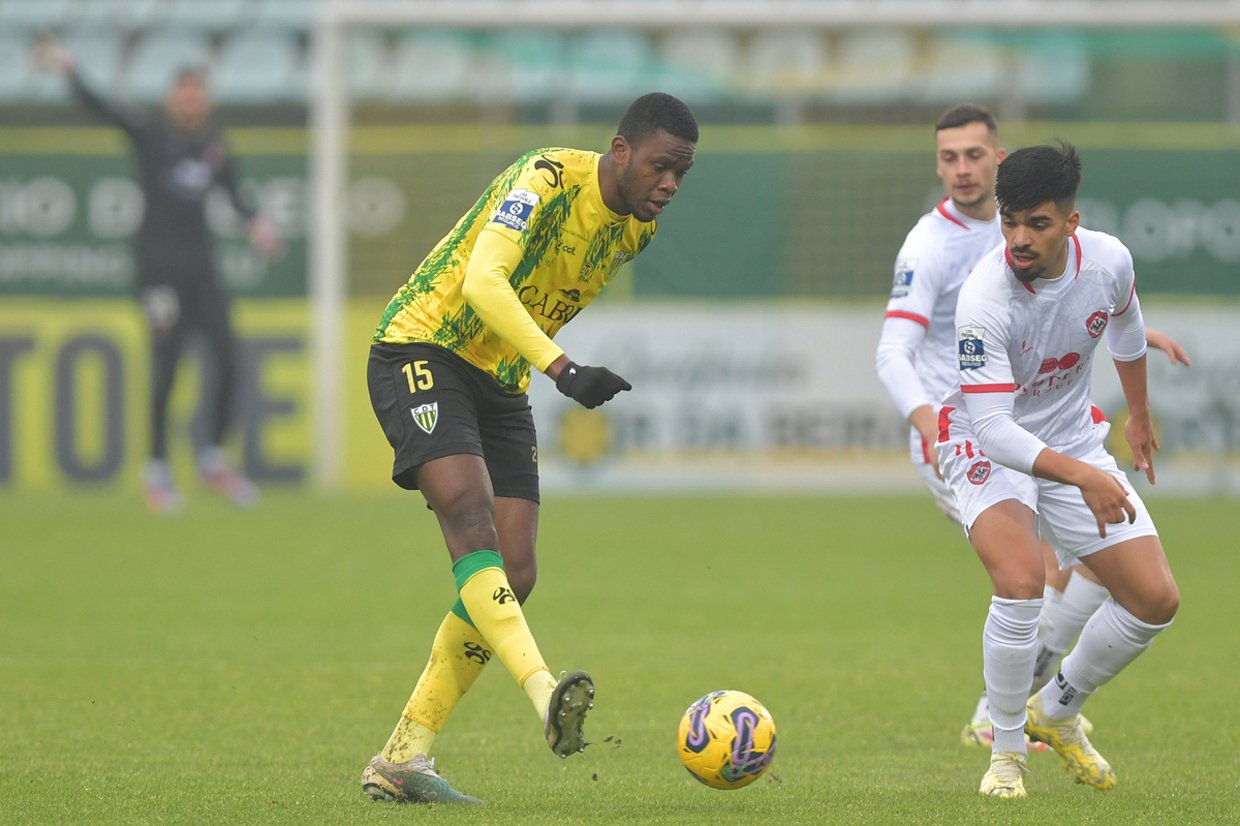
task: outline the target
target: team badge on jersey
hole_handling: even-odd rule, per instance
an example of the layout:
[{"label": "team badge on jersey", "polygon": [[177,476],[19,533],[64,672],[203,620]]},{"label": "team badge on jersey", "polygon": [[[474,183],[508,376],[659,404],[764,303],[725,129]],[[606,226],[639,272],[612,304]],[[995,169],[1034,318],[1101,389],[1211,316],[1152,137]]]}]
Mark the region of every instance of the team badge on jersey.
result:
[{"label": "team badge on jersey", "polygon": [[914,275],[917,259],[901,259],[896,264],[891,294],[891,298],[901,298],[907,296],[910,290]]},{"label": "team badge on jersey", "polygon": [[438,418],[438,402],[431,402],[433,403],[424,404],[411,408],[410,411],[415,422],[420,429],[427,434],[430,435],[436,426]]},{"label": "team badge on jersey", "polygon": [[974,485],[981,485],[988,479],[991,473],[992,466],[989,460],[983,459],[974,463],[969,469],[967,473],[967,477],[970,483]]},{"label": "team badge on jersey", "polygon": [[1095,311],[1087,320],[1085,324],[1087,331],[1091,338],[1098,338],[1105,329],[1108,323],[1109,317],[1106,311]]},{"label": "team badge on jersey", "polygon": [[529,219],[535,206],[539,203],[539,196],[530,190],[520,189],[515,189],[510,191],[500,207],[495,211],[492,221],[518,231],[523,231],[527,228]]},{"label": "team badge on jersey", "polygon": [[985,366],[988,358],[984,346],[985,329],[977,326],[968,325],[958,328],[958,353],[959,369],[964,370],[978,369]]}]

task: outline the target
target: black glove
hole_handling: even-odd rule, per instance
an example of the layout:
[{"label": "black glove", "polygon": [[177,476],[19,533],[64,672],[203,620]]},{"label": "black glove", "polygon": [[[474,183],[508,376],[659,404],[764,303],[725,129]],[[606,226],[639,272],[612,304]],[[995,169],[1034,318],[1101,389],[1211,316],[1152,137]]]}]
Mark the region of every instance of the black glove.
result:
[{"label": "black glove", "polygon": [[615,397],[619,392],[633,389],[628,382],[604,367],[580,366],[570,361],[561,371],[556,380],[557,389],[565,395],[573,399],[585,407],[592,409]]}]

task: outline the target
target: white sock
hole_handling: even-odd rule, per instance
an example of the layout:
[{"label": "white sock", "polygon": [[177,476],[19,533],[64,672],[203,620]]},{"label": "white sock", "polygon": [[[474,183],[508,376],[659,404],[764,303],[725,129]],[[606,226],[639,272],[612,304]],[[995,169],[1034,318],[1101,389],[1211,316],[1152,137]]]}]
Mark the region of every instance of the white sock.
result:
[{"label": "white sock", "polygon": [[984,724],[989,725],[989,708],[986,692],[983,690],[974,711],[971,721],[972,725]]},{"label": "white sock", "polygon": [[197,453],[197,465],[200,473],[207,474],[217,473],[225,468],[225,454],[221,446],[210,445],[212,446],[205,446]]},{"label": "white sock", "polygon": [[1070,578],[1061,598],[1053,609],[1053,616],[1050,635],[1040,641],[1051,651],[1065,652],[1080,634],[1087,621],[1110,595],[1106,588],[1082,575],[1074,573]]},{"label": "white sock", "polygon": [[1054,674],[1064,654],[1080,634],[1087,621],[1109,596],[1107,589],[1084,576],[1074,572],[1060,597],[1051,605],[1044,604],[1039,635],[1040,648],[1034,674],[1034,689],[1041,688]]},{"label": "white sock", "polygon": [[994,739],[993,752],[1027,753],[1024,732],[1026,718],[1025,706],[1032,687],[1032,674],[1037,646],[1037,626],[1043,599],[1015,600],[992,596],[983,636],[984,676]]},{"label": "white sock", "polygon": [[1152,625],[1138,619],[1112,599],[1106,600],[1087,622],[1073,651],[1064,659],[1058,675],[1041,690],[1042,703],[1048,715],[1054,718],[1067,718],[1078,714],[1086,699],[1123,669],[1147,648],[1156,636],[1172,624]]},{"label": "white sock", "polygon": [[144,484],[155,486],[170,487],[172,484],[172,477],[168,460],[152,459],[148,461],[144,471]]}]

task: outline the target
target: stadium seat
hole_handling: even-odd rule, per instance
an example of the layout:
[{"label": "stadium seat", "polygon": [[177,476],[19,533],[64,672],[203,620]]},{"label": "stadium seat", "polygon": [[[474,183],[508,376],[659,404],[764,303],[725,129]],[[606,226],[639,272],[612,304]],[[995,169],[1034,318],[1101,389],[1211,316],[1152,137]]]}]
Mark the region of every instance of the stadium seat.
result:
[{"label": "stadium seat", "polygon": [[833,74],[834,81],[830,97],[837,102],[869,104],[882,104],[907,98],[917,90],[917,79],[914,67],[916,48],[911,36],[906,32],[893,30],[854,31],[843,37],[837,48],[838,63]]},{"label": "stadium seat", "polygon": [[919,62],[917,72],[920,87],[917,97],[926,102],[947,105],[963,100],[993,100],[1000,96],[1006,73],[1004,51],[988,40],[953,34],[936,36],[929,43],[924,61]]},{"label": "stadium seat", "polygon": [[150,28],[162,22],[168,9],[167,0],[77,0],[66,23],[75,29],[102,32],[106,30],[130,30]]},{"label": "stadium seat", "polygon": [[1021,92],[1028,103],[1065,103],[1079,100],[1088,90],[1091,80],[1091,63],[1086,44],[1076,35],[1058,33],[1024,43],[1016,68]]},{"label": "stadium seat", "polygon": [[162,101],[178,69],[189,66],[210,67],[212,52],[208,38],[201,33],[182,30],[154,30],[143,35],[134,49],[123,76],[122,88],[126,96],[134,102],[149,103]]},{"label": "stadium seat", "polygon": [[816,32],[790,30],[778,31],[760,31],[749,44],[739,65],[744,88],[755,94],[798,94],[822,87],[824,80],[828,51],[822,37]]},{"label": "stadium seat", "polygon": [[479,89],[483,98],[521,103],[544,103],[562,88],[563,37],[556,32],[527,29],[516,29],[493,33],[482,52]]},{"label": "stadium seat", "polygon": [[388,96],[387,91],[391,83],[387,45],[380,33],[372,29],[354,30],[349,31],[345,47],[350,95],[355,99],[365,101],[382,100]]},{"label": "stadium seat", "polygon": [[25,37],[5,31],[0,31],[0,101],[8,102],[24,99],[31,66],[29,48]]},{"label": "stadium seat", "polygon": [[[72,0],[0,0],[0,32],[16,35],[23,32],[35,32],[54,28],[65,22],[70,16],[72,9]],[[1,84],[12,80],[11,79],[0,80]]]},{"label": "stadium seat", "polygon": [[171,28],[216,31],[226,30],[245,22],[253,10],[253,4],[248,0],[163,0],[167,5],[165,15],[166,24]]},{"label": "stadium seat", "polygon": [[567,42],[564,67],[567,92],[573,100],[589,102],[607,102],[626,101],[646,91],[654,74],[652,70],[652,51],[648,38],[641,32],[629,29],[595,29],[571,35]]},{"label": "stadium seat", "polygon": [[253,8],[251,22],[255,27],[278,29],[306,33],[312,29],[321,4],[320,0],[251,0],[250,4]]},{"label": "stadium seat", "polygon": [[211,72],[210,83],[214,95],[221,103],[252,104],[297,101],[304,101],[307,88],[299,47],[293,35],[263,30],[250,30],[234,34],[223,42],[216,63]]},{"label": "stadium seat", "polygon": [[732,84],[740,62],[739,50],[736,38],[731,32],[706,30],[677,30],[667,34],[660,39],[658,46],[661,67],[659,77],[652,86],[692,101],[712,100],[721,96]]},{"label": "stadium seat", "polygon": [[477,94],[477,85],[480,78],[481,62],[476,54],[470,37],[458,31],[420,29],[406,33],[397,39],[389,95],[398,101],[439,102],[474,99]]}]

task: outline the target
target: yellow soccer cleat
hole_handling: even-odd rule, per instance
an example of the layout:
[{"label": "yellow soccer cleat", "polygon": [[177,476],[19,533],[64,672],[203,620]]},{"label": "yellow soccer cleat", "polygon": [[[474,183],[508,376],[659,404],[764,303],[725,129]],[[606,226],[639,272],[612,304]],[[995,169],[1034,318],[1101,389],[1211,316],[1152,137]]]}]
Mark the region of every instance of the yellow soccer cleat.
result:
[{"label": "yellow soccer cleat", "polygon": [[1067,770],[1080,782],[1100,790],[1108,790],[1115,787],[1117,780],[1114,772],[1108,763],[1092,745],[1082,727],[1080,715],[1065,719],[1055,719],[1047,716],[1040,695],[1035,695],[1027,703],[1027,719],[1025,731],[1030,738],[1047,744],[1059,755]]},{"label": "yellow soccer cleat", "polygon": [[991,759],[990,768],[983,777],[979,790],[979,795],[1004,799],[1026,798],[1026,793],[1023,781],[1026,771],[1026,756],[1018,753],[993,753]]}]

